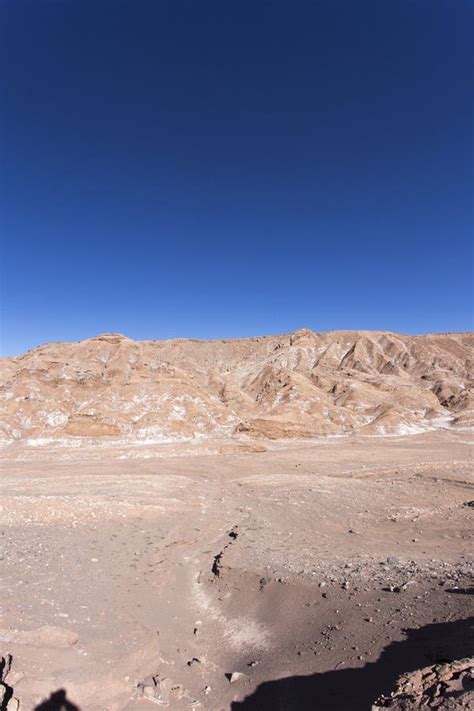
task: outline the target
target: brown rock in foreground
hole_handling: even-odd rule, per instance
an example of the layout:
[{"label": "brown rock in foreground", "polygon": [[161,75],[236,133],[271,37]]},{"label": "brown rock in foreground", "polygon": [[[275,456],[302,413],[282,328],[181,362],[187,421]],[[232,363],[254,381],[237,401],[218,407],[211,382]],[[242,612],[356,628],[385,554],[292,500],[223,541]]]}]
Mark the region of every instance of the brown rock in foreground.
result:
[{"label": "brown rock in foreground", "polygon": [[411,673],[403,675],[398,682],[395,691],[388,697],[383,695],[372,707],[372,711],[377,711],[388,708],[394,711],[420,711],[420,709],[443,709],[447,711],[458,711],[474,708],[474,658],[466,658],[461,660],[449,663],[433,665]]},{"label": "brown rock in foreground", "polygon": [[474,414],[471,363],[474,335],[466,333],[407,336],[385,332],[349,331],[318,333],[303,329],[287,335],[218,341],[177,340],[165,341],[134,341],[119,334],[106,334],[76,343],[52,343],[37,347],[21,356],[0,359],[0,438],[4,444],[45,440],[78,445],[84,438],[105,441],[118,440],[157,443],[209,437],[249,436],[276,439],[359,432],[366,435],[409,434],[447,426],[463,431],[471,428]]}]

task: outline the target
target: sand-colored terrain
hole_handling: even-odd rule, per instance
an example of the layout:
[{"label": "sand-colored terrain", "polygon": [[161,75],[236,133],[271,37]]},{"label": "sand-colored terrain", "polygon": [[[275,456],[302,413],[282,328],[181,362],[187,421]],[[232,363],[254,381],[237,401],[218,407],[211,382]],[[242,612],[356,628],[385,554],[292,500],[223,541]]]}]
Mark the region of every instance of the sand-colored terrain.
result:
[{"label": "sand-colored terrain", "polygon": [[471,441],[463,434],[445,431],[405,437],[377,438],[347,437],[314,442],[269,443],[265,451],[229,451],[206,453],[182,444],[151,459],[108,460],[82,456],[68,461],[5,461],[2,474],[2,619],[0,637],[3,656],[12,655],[11,668],[5,682],[22,709],[62,708],[40,704],[64,688],[70,702],[83,711],[148,709],[157,704],[172,709],[367,709],[382,694],[391,692],[399,675],[433,663],[472,656],[472,508]]},{"label": "sand-colored terrain", "polygon": [[472,704],[470,662],[451,663],[473,657],[473,547],[474,484],[472,470],[471,334],[410,337],[381,333],[314,334],[306,330],[280,337],[210,342],[137,342],[112,334],[74,344],[50,344],[2,362],[2,516],[1,520],[2,616],[0,623],[0,710],[132,711],[160,706],[172,710],[241,711],[365,711],[375,708],[469,708]]},{"label": "sand-colored terrain", "polygon": [[105,446],[116,443],[161,443],[241,435],[264,439],[295,438],[357,432],[366,435],[410,434],[448,427],[461,431],[472,429],[474,418],[474,399],[472,358],[474,342],[473,334],[442,334],[411,336],[382,332],[341,331],[322,334],[303,329],[293,333],[270,337],[215,341],[135,341],[117,334],[107,334],[76,343],[50,343],[15,358],[5,358],[0,360],[0,441],[5,447],[77,446],[79,439],[97,440]]}]

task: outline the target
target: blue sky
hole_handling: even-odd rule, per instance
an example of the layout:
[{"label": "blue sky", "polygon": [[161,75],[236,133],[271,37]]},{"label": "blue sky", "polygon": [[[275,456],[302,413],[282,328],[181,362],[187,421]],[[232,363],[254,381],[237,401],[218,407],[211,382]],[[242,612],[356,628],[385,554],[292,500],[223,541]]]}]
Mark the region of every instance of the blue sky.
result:
[{"label": "blue sky", "polygon": [[8,0],[1,3],[2,33],[0,61],[7,70],[1,80],[2,167],[0,192],[2,345],[3,354],[15,354],[47,340],[77,340],[106,331],[120,331],[134,338],[231,337],[281,332],[305,326],[315,329],[385,329],[411,333],[472,329],[472,53],[473,3],[467,0],[413,0],[402,2],[336,0],[273,2],[66,0]]}]

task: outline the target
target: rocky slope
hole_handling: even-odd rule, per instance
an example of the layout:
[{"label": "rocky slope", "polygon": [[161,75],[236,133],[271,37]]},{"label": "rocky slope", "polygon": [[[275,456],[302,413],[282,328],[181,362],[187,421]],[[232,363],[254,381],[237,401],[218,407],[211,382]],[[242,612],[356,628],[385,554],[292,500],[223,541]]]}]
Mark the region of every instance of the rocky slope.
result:
[{"label": "rocky slope", "polygon": [[17,357],[0,359],[0,436],[4,444],[61,441],[75,446],[86,439],[155,442],[179,441],[189,438],[241,436],[279,438],[345,434],[355,432],[368,435],[408,434],[441,427],[470,430],[474,423],[474,403],[472,365],[473,333],[408,336],[384,332],[346,331],[319,333],[303,329],[280,336],[214,341],[181,340],[159,341],[135,341],[119,334],[106,334],[76,343],[48,343]]},{"label": "rocky slope", "polygon": [[465,659],[442,664],[433,665],[414,672],[403,675],[398,682],[395,690],[389,697],[383,696],[372,706],[372,711],[379,711],[387,708],[393,711],[418,711],[422,709],[441,709],[455,711],[472,709],[474,704],[474,658],[466,658]]}]

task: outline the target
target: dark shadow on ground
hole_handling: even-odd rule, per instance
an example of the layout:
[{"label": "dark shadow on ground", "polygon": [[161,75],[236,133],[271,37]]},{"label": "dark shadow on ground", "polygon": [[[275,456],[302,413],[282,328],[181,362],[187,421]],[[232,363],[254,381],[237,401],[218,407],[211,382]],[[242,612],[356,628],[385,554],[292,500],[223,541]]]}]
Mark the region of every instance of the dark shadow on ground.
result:
[{"label": "dark shadow on ground", "polygon": [[474,587],[469,587],[471,588],[452,588],[447,590],[447,593],[452,594],[470,595],[474,595]]},{"label": "dark shadow on ground", "polygon": [[7,711],[10,700],[13,698],[13,688],[7,683],[6,678],[8,675],[11,668],[13,658],[11,654],[6,654],[5,657],[0,657],[0,711]]},{"label": "dark shadow on ground", "polygon": [[59,689],[58,691],[51,693],[50,697],[36,706],[34,711],[80,711],[79,707],[67,699],[67,695],[65,689]]},{"label": "dark shadow on ground", "polygon": [[359,669],[343,669],[306,676],[296,676],[263,683],[249,696],[241,702],[232,702],[231,711],[370,711],[372,703],[383,693],[390,693],[400,675],[434,663],[464,658],[473,654],[474,642],[474,617],[459,621],[429,625],[422,628],[405,630],[406,639],[400,642],[393,642],[384,649],[379,659]]}]

